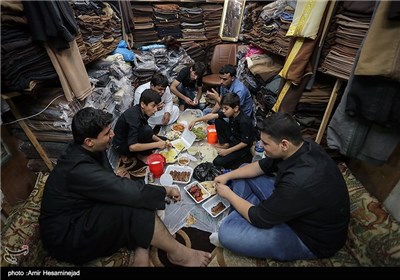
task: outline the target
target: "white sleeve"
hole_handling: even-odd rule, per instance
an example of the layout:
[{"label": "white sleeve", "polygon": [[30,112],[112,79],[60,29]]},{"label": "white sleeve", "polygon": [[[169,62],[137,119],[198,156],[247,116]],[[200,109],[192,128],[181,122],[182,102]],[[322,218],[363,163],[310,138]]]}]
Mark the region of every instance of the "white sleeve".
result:
[{"label": "white sleeve", "polygon": [[150,88],[150,82],[147,83],[142,85],[136,88],[134,95],[134,105],[140,104],[139,103],[142,92],[146,89]]},{"label": "white sleeve", "polygon": [[167,112],[171,114],[172,112],[173,100],[172,95],[170,91],[169,87],[167,87],[163,95],[165,106],[165,112]]}]

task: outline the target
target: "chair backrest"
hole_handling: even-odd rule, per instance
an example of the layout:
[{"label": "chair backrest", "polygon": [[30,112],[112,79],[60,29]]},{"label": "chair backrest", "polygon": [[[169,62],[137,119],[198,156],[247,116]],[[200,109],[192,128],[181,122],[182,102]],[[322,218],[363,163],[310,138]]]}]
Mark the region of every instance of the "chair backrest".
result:
[{"label": "chair backrest", "polygon": [[223,65],[228,64],[236,65],[237,44],[220,44],[215,46],[213,54],[210,65],[211,73],[214,74],[218,74],[220,70]]}]

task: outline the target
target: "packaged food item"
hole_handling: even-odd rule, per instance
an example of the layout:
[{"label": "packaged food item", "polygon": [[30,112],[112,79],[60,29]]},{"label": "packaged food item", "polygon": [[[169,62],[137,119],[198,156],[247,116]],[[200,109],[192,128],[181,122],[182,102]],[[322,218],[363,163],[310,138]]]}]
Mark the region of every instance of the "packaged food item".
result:
[{"label": "packaged food item", "polygon": [[151,172],[148,172],[148,181],[149,183],[153,183],[155,181],[154,176],[155,175]]}]

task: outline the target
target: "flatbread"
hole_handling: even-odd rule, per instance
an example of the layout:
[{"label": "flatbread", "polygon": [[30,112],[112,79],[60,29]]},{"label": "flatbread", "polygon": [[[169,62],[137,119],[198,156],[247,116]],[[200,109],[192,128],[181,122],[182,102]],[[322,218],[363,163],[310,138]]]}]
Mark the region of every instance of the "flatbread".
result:
[{"label": "flatbread", "polygon": [[212,181],[205,181],[200,183],[202,185],[203,185],[206,190],[212,195],[216,194],[216,189],[214,185],[214,182]]},{"label": "flatbread", "polygon": [[193,215],[189,214],[186,219],[186,226],[188,227],[196,223],[196,219]]},{"label": "flatbread", "polygon": [[166,158],[166,163],[172,163],[176,162],[177,158],[175,158],[178,152],[173,148],[169,148],[171,149],[166,149],[159,152],[162,155]]}]

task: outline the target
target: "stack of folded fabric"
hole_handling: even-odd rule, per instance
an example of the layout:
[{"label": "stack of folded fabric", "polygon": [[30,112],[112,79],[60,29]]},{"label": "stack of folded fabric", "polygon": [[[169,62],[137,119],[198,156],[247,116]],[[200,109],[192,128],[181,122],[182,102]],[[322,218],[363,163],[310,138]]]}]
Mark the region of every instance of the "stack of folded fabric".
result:
[{"label": "stack of folded fabric", "polygon": [[372,13],[361,13],[353,10],[345,5],[340,7],[325,41],[322,52],[319,70],[330,75],[344,79],[348,79],[355,61],[356,55],[369,28]]},{"label": "stack of folded fabric", "polygon": [[155,29],[153,21],[153,9],[151,5],[143,5],[137,4],[133,5],[132,3],[132,10],[134,23],[134,27],[133,34],[135,42],[153,42],[159,40],[158,34]]},{"label": "stack of folded fabric", "polygon": [[203,19],[203,10],[198,7],[189,7],[191,8],[184,7],[180,7],[179,19],[181,23],[182,37],[185,39],[206,39],[205,35],[205,31]]},{"label": "stack of folded fabric", "polygon": [[178,4],[154,4],[153,7],[155,22],[155,28],[158,33],[159,38],[161,39],[167,36],[171,36],[175,38],[182,38],[182,34],[180,26],[179,17],[179,13],[180,9]]}]

